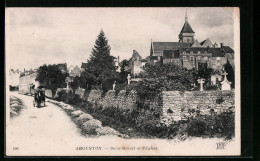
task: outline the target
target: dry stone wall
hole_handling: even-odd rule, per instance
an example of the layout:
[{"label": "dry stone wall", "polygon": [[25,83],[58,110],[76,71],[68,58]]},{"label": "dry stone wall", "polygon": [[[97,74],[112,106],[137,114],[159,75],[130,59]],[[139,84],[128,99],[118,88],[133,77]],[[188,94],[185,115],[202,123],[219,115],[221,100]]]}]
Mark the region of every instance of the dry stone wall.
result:
[{"label": "dry stone wall", "polygon": [[161,119],[162,123],[167,123],[182,120],[192,116],[198,112],[202,115],[209,115],[213,113],[220,113],[225,111],[231,107],[234,107],[234,90],[228,91],[187,91],[183,92],[179,91],[164,91],[160,93],[160,94],[153,98],[146,98],[142,101],[138,96],[137,91],[133,90],[128,93],[124,90],[121,90],[116,96],[116,92],[113,90],[108,91],[102,98],[102,90],[94,90],[88,91],[83,89],[76,91],[76,94],[80,95],[83,100],[99,104],[103,106],[103,108],[116,107],[123,109],[134,109],[140,106],[149,110],[153,111],[157,111],[161,113]]},{"label": "dry stone wall", "polygon": [[172,121],[170,120],[177,121],[187,118],[188,117],[193,113],[198,111],[202,115],[209,115],[213,112],[215,113],[219,113],[223,112],[227,110],[231,107],[234,107],[235,102],[234,101],[234,91],[232,90],[230,91],[188,91],[184,92],[176,91],[163,91],[162,94],[162,106],[161,104],[162,112],[162,120],[165,122]]}]

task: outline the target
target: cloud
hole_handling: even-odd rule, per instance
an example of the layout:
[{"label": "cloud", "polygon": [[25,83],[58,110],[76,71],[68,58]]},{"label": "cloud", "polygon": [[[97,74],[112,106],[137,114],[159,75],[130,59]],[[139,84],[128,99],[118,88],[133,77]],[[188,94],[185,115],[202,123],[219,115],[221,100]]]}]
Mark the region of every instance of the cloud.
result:
[{"label": "cloud", "polygon": [[[12,65],[23,69],[31,66],[36,67],[43,64],[67,62],[70,65],[80,65],[88,59],[98,34],[102,28],[106,35],[108,42],[111,47],[111,54],[114,56],[120,56],[121,60],[130,58],[134,50],[138,51],[143,58],[149,55],[151,39],[154,41],[178,41],[178,35],[184,23],[185,13],[185,8],[11,8],[7,8],[7,18],[6,37],[7,53],[20,63],[13,63]],[[232,10],[219,8],[187,8],[188,14],[189,22],[195,32],[195,37],[201,41],[209,37],[213,41],[218,43],[223,42],[232,46],[234,34],[233,31]],[[29,58],[25,60],[25,56]]]}]

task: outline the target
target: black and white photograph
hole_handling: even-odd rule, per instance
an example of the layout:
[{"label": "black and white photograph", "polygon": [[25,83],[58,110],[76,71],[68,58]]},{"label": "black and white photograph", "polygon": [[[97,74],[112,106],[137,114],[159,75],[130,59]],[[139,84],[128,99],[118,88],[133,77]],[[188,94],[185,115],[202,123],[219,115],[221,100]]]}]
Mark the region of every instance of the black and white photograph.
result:
[{"label": "black and white photograph", "polygon": [[6,113],[6,156],[237,156],[241,155],[240,78],[240,10],[236,7],[100,7],[40,8],[6,7],[5,31]]}]

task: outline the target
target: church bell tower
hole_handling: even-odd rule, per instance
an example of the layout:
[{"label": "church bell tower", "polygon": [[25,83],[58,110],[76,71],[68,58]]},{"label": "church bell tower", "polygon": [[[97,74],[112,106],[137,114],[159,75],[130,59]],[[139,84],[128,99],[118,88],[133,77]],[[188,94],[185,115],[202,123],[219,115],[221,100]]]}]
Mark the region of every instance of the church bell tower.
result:
[{"label": "church bell tower", "polygon": [[194,37],[195,33],[191,27],[188,21],[187,12],[186,10],[185,18],[185,22],[179,35],[179,42],[183,42],[192,43],[194,41]]}]

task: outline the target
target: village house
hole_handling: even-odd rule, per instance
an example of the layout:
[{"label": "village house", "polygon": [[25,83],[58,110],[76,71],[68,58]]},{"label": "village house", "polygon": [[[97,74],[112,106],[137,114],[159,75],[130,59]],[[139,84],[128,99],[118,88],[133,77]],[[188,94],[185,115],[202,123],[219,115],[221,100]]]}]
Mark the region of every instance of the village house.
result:
[{"label": "village house", "polygon": [[75,67],[69,70],[69,74],[71,77],[75,77],[78,76],[79,77],[81,73],[81,69],[77,66],[75,66]]},{"label": "village house", "polygon": [[24,70],[23,74],[22,72],[19,78],[19,91],[25,93],[33,93],[33,89],[38,87],[40,82],[36,81],[37,74],[37,70],[34,70],[30,69],[29,71],[25,70]]},{"label": "village house", "polygon": [[143,69],[145,65],[148,61],[147,58],[143,59],[142,58],[136,50],[133,50],[133,52],[132,56],[129,60],[128,65],[128,67],[131,73],[131,75],[135,77],[136,76],[137,76],[145,70]]}]

